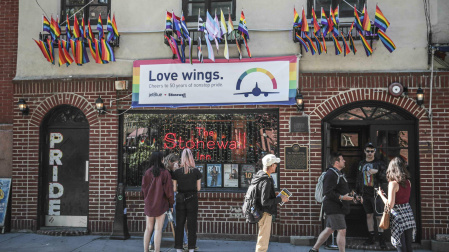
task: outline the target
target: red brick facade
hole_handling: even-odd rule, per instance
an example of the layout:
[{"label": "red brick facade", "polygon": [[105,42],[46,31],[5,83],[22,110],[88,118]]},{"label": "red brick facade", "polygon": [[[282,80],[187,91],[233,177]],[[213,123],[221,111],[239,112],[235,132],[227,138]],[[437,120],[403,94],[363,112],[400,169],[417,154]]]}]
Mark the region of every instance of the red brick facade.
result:
[{"label": "red brick facade", "polygon": [[[320,206],[315,202],[313,195],[316,181],[322,170],[322,119],[336,108],[358,101],[373,100],[393,104],[410,112],[419,120],[419,136],[411,136],[419,139],[419,158],[421,210],[422,232],[422,239],[432,239],[436,234],[449,232],[447,217],[449,210],[447,171],[449,128],[447,112],[449,104],[449,73],[439,73],[434,75],[432,104],[433,118],[433,141],[430,134],[431,126],[427,110],[430,98],[430,73],[360,73],[348,74],[334,73],[310,74],[306,73],[299,76],[299,86],[305,100],[305,114],[310,116],[310,133],[289,133],[289,117],[298,115],[295,106],[287,106],[259,105],[258,108],[279,108],[279,130],[280,156],[284,159],[284,148],[296,143],[310,147],[309,171],[288,171],[280,164],[280,188],[288,188],[295,196],[291,201],[279,210],[279,215],[273,225],[273,234],[281,236],[300,235],[318,235],[321,230],[321,224],[318,220]],[[114,195],[117,181],[118,167],[118,119],[115,99],[125,97],[129,92],[117,92],[113,89],[115,79],[94,79],[19,81],[15,83],[14,100],[26,95],[30,110],[30,115],[23,117],[17,114],[14,118],[14,135],[12,225],[14,229],[37,229],[37,206],[39,166],[39,128],[46,113],[58,105],[69,104],[82,110],[88,119],[90,126],[90,151],[89,230],[94,233],[111,233],[115,209]],[[243,193],[216,193],[204,192],[199,195],[200,203],[198,232],[211,234],[256,234],[256,225],[245,224],[244,219],[239,217],[238,209],[242,204]],[[145,225],[141,192],[127,191],[128,225],[130,232],[143,232]],[[409,96],[396,98],[388,94],[387,88],[388,84],[398,81],[409,88]],[[94,108],[94,101],[100,94],[110,113],[98,116]],[[417,87],[423,87],[425,95],[425,107],[420,108],[415,101]],[[219,107],[211,109],[251,108],[257,108],[252,105]],[[121,101],[119,109],[124,110],[129,108],[130,98]]]}]

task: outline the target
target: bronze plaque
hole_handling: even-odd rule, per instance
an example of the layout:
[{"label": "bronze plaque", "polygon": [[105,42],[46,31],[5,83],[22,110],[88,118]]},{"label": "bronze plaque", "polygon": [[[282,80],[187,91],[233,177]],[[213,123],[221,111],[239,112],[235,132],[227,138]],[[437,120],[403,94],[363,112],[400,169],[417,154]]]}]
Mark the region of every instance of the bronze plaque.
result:
[{"label": "bronze plaque", "polygon": [[297,170],[308,170],[308,147],[304,146],[299,146],[298,144],[294,144],[290,147],[285,147],[285,165],[286,169]]}]

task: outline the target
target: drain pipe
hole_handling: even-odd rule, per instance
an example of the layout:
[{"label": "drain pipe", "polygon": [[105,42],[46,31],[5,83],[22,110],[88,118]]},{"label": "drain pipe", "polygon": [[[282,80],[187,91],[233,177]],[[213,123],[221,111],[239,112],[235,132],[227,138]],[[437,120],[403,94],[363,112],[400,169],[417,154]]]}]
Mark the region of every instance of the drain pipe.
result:
[{"label": "drain pipe", "polygon": [[[430,138],[431,148],[431,165],[432,181],[436,181],[434,179],[434,149],[433,128],[433,124],[432,103],[432,99],[433,83],[434,61],[434,55],[435,49],[432,45],[431,50],[431,69],[430,90],[430,96],[429,103],[428,118],[429,116],[431,135],[430,133],[431,140]],[[435,183],[431,183],[432,185],[432,205],[435,206]],[[434,231],[436,227],[435,211],[435,207],[432,208],[433,214],[433,221]]]}]

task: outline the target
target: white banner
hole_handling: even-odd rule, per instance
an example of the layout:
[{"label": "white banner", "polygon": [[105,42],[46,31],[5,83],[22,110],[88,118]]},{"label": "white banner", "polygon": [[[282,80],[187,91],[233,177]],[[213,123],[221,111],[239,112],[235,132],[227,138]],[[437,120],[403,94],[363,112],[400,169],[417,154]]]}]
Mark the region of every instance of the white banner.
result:
[{"label": "white banner", "polygon": [[280,60],[276,61],[271,61],[224,63],[184,64],[140,64],[140,80],[138,94],[138,105],[165,104],[205,104],[248,103],[257,103],[289,101],[289,83],[290,79],[289,72],[289,60]]}]

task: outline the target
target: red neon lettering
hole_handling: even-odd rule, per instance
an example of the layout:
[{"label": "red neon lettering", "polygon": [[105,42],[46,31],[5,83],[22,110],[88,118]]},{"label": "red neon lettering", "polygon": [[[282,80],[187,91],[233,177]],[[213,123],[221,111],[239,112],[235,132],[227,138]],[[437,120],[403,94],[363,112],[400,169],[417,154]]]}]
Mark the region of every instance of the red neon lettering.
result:
[{"label": "red neon lettering", "polygon": [[207,144],[207,148],[210,149],[214,149],[215,147],[215,142],[213,141],[208,141]]},{"label": "red neon lettering", "polygon": [[221,149],[225,149],[227,147],[228,143],[228,141],[225,142],[221,141],[222,142],[217,142],[218,148]]},{"label": "red neon lettering", "polygon": [[[164,149],[172,149],[176,147],[176,134],[174,133],[167,133],[164,138],[165,143],[164,144]],[[169,147],[167,144],[167,142],[169,143],[173,143],[173,146]],[[170,136],[174,137],[172,138],[168,137]]]},{"label": "red neon lettering", "polygon": [[180,149],[184,149],[186,147],[182,147],[182,144],[184,141],[183,142],[181,137],[179,137],[178,146]]},{"label": "red neon lettering", "polygon": [[198,141],[197,139],[196,144],[197,148],[199,149],[200,148],[199,144],[202,143],[202,148],[203,150],[205,145],[204,141]]},{"label": "red neon lettering", "polygon": [[230,141],[229,149],[236,149],[237,147],[236,141]]},{"label": "red neon lettering", "polygon": [[[190,140],[186,142],[186,147],[190,149],[194,149],[195,147],[195,142],[192,140]],[[191,145],[189,145],[190,142]]]}]

